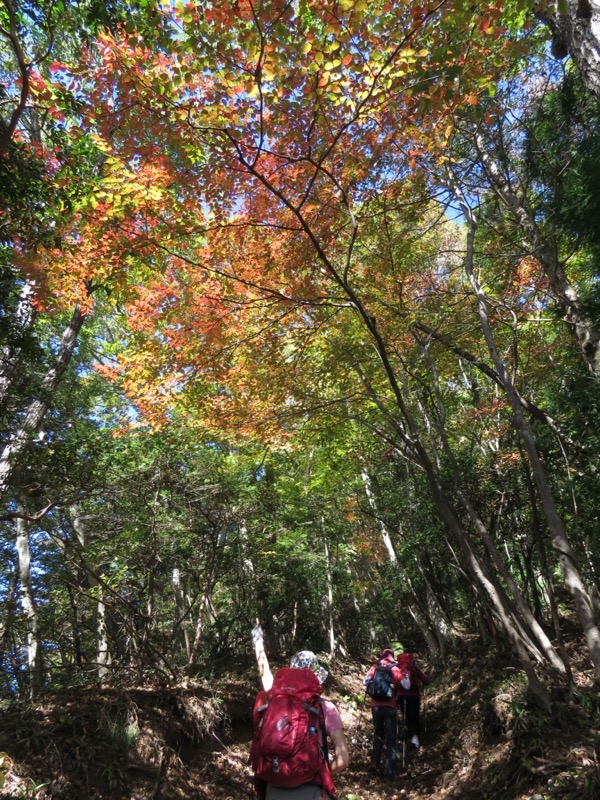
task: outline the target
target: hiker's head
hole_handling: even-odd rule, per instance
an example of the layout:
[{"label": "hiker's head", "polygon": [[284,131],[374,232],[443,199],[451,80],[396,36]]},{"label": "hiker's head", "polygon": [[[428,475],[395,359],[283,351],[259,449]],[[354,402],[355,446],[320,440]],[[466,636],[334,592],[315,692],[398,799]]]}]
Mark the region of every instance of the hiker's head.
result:
[{"label": "hiker's head", "polygon": [[304,650],[295,654],[290,660],[290,667],[301,669],[305,668],[309,669],[314,673],[321,684],[323,684],[328,674],[327,670],[320,666],[316,657],[312,651]]},{"label": "hiker's head", "polygon": [[384,648],[381,652],[380,660],[381,659],[389,659],[394,660],[395,658],[393,650],[389,648]]}]

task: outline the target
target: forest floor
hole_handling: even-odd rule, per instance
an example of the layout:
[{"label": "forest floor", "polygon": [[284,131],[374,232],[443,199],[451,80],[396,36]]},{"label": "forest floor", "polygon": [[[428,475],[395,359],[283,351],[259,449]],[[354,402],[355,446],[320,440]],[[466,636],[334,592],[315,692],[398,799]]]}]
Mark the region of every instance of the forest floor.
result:
[{"label": "forest floor", "polygon": [[[0,796],[4,800],[54,798],[65,800],[235,800],[253,797],[247,760],[251,731],[250,714],[257,683],[255,669],[224,673],[211,682],[193,681],[170,687],[75,688],[46,695],[33,703],[3,702],[0,706]],[[390,783],[368,770],[372,726],[368,709],[363,710],[361,680],[366,664],[334,663],[325,694],[337,703],[346,727],[352,766],[337,779],[340,800],[401,799],[406,800],[533,800],[592,800],[600,797],[600,700],[592,685],[593,672],[575,641],[569,645],[577,685],[573,697],[556,688],[552,716],[544,715],[524,702],[520,675],[489,650],[482,652],[475,642],[466,642],[460,653],[434,672],[422,706],[422,749],[406,754],[405,768],[400,741],[398,777]]]}]

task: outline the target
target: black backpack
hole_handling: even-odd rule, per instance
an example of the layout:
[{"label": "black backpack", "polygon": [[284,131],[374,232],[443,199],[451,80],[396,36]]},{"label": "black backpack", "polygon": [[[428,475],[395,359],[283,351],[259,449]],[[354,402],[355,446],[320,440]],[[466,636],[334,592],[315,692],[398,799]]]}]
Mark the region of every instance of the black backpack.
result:
[{"label": "black backpack", "polygon": [[394,690],[392,670],[396,663],[392,663],[387,665],[378,664],[373,675],[366,688],[367,694],[374,700],[378,702],[386,702],[392,699],[394,695]]}]

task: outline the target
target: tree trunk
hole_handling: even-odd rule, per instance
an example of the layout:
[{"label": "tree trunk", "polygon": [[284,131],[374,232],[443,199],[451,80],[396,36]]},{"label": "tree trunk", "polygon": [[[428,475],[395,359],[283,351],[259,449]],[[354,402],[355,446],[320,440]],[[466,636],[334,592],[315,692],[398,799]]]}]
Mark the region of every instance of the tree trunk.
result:
[{"label": "tree trunk", "polygon": [[181,575],[179,567],[174,567],[172,571],[172,583],[174,599],[174,611],[173,632],[172,636],[175,649],[177,649],[180,642],[180,635],[183,639],[186,653],[186,659],[189,664],[191,653],[191,647],[188,628],[188,613],[185,596],[181,583]]},{"label": "tree trunk", "polygon": [[327,604],[328,624],[329,654],[332,659],[335,652],[334,606],[333,599],[333,591],[331,569],[328,544],[324,517],[321,515],[321,525],[324,551],[327,587],[327,593],[326,600]]},{"label": "tree trunk", "polygon": [[195,634],[188,661],[188,672],[191,672],[196,664],[198,653],[204,632],[205,618],[209,603],[209,596],[210,586],[208,586],[202,597],[200,603],[197,616]]},{"label": "tree trunk", "polygon": [[474,526],[481,538],[500,576],[504,581],[529,632],[535,641],[537,652],[541,652],[547,661],[558,673],[565,675],[565,667],[552,645],[545,632],[536,619],[529,605],[523,596],[518,586],[513,578],[505,561],[489,534],[483,522],[470,502],[459,487],[456,487],[457,494],[470,516]]},{"label": "tree trunk", "polygon": [[4,401],[10,386],[19,369],[21,351],[23,341],[33,322],[34,315],[33,304],[33,284],[27,280],[23,285],[14,315],[15,320],[13,338],[13,344],[4,346],[2,350],[2,357],[0,363],[0,406]]},{"label": "tree trunk", "polygon": [[[499,387],[503,388],[496,372],[488,365],[438,331],[431,328],[421,321],[415,321],[412,326],[413,332],[418,331],[426,335],[427,339],[433,339],[456,354],[460,358],[468,362],[485,375]],[[519,400],[524,409],[536,420],[548,426],[560,437],[576,450],[581,450],[581,445],[577,442],[573,441],[564,431],[560,430],[555,420],[529,399],[519,395]]]},{"label": "tree trunk", "polygon": [[[375,498],[372,491],[370,478],[364,464],[361,473],[364,488],[368,503],[380,530],[383,542],[388,554],[389,560],[399,572],[401,578],[406,584],[409,590],[406,595],[404,600],[415,623],[424,637],[433,658],[437,658],[439,651],[438,643],[432,632],[426,615],[420,607],[416,594],[408,576],[398,560],[396,551],[389,532],[385,523],[378,514]],[[409,592],[415,600],[408,599]]]},{"label": "tree trunk", "polygon": [[[42,648],[40,639],[38,614],[31,583],[31,562],[29,538],[29,527],[26,519],[17,516],[16,523],[16,547],[18,559],[19,577],[21,593],[21,603],[26,620],[26,644],[30,697],[35,697],[41,688],[43,675],[42,668]],[[18,510],[23,513],[23,508],[19,506]]]},{"label": "tree trunk", "polygon": [[437,661],[443,657],[445,648],[439,643],[439,639],[435,634],[437,631],[432,630],[432,625],[430,619],[421,608],[418,602],[412,601],[411,599],[405,598],[407,608],[414,621],[424,638],[430,653],[432,660]]},{"label": "tree trunk", "polygon": [[96,607],[96,614],[97,672],[99,681],[102,685],[108,675],[111,662],[111,655],[109,647],[109,643],[106,613],[106,606],[101,586],[99,586],[99,595]]},{"label": "tree trunk", "polygon": [[559,611],[555,596],[551,573],[546,556],[546,552],[542,538],[535,491],[529,471],[526,467],[525,460],[522,456],[526,484],[530,497],[530,502],[532,510],[532,528],[534,541],[538,551],[542,575],[544,581],[551,613],[553,625],[558,646],[558,651],[565,665],[568,681],[570,686],[574,685],[572,670],[561,627]]},{"label": "tree trunk", "polygon": [[438,645],[440,658],[444,661],[448,647],[453,648],[459,640],[459,636],[447,610],[443,606],[439,599],[437,592],[434,589],[426,568],[419,560],[418,567],[426,586],[427,604],[427,608],[428,616],[431,622]]},{"label": "tree trunk", "polygon": [[534,551],[533,546],[525,547],[524,541],[520,540],[519,544],[521,552],[522,562],[523,565],[522,570],[525,597],[530,596],[533,607],[533,612],[537,622],[541,625],[544,620],[544,615],[542,607],[542,599],[533,560],[533,555]]},{"label": "tree trunk", "polygon": [[[91,595],[96,598],[96,602],[94,614],[94,623],[96,642],[96,667],[98,679],[101,684],[106,680],[112,659],[109,642],[106,616],[107,612],[102,583],[99,579],[94,568],[88,569],[84,561],[85,581]],[[87,550],[88,539],[86,526],[82,516],[80,507],[76,504],[71,507],[71,517],[74,531],[77,537],[80,553],[80,558],[83,562],[83,557]]]},{"label": "tree trunk", "polygon": [[[564,675],[565,671],[564,666],[543,629],[536,619],[530,607],[513,577],[507,564],[495,544],[477,510],[462,486],[461,473],[447,438],[445,428],[445,407],[439,388],[435,366],[430,359],[427,347],[423,344],[422,349],[434,377],[434,392],[438,406],[438,433],[445,453],[451,468],[455,494],[468,515],[474,529],[486,548],[499,575],[508,589],[516,607],[516,611],[511,606],[511,613],[518,626],[525,625],[528,631],[522,630],[522,637],[533,656],[540,662],[545,658],[556,671]],[[510,606],[507,598],[504,605]]]},{"label": "tree trunk", "polygon": [[[188,673],[192,670],[196,662],[197,657],[204,631],[205,619],[207,612],[211,607],[211,594],[217,578],[217,549],[219,545],[219,538],[224,540],[227,526],[223,525],[220,538],[216,530],[212,539],[212,548],[209,555],[206,559],[204,588],[198,612],[194,640],[192,644],[188,660]],[[244,570],[254,573],[254,567],[251,559],[244,559],[242,566]],[[247,539],[246,523],[242,523],[240,534],[240,542],[244,545]]]},{"label": "tree trunk", "polygon": [[290,634],[291,649],[294,650],[297,637],[298,617],[298,601],[294,600],[292,612],[292,622]]},{"label": "tree trunk", "polygon": [[544,12],[537,15],[552,31],[552,54],[557,58],[563,59],[570,54],[588,90],[600,101],[600,2],[596,0],[568,0],[565,9],[568,13],[561,13],[560,3],[556,4],[554,13]]},{"label": "tree trunk", "polygon": [[[79,617],[77,605],[73,588],[69,583],[66,587],[72,616],[72,646],[75,665],[80,670],[84,670],[84,662],[82,648],[82,644],[81,627],[79,623]],[[64,661],[61,653],[61,657],[64,663]],[[62,552],[65,553],[63,548]]]},{"label": "tree trunk", "polygon": [[[457,517],[447,497],[437,476],[436,470],[421,441],[413,419],[408,410],[388,357],[387,350],[374,322],[369,321],[384,368],[396,399],[398,407],[407,426],[408,432],[385,407],[370,385],[367,378],[358,370],[368,392],[373,401],[385,415],[413,460],[420,465],[426,477],[432,501],[440,518],[455,539],[463,554],[469,572],[475,584],[493,609],[527,677],[529,690],[536,703],[548,712],[551,707],[549,696],[541,684],[527,654],[527,648],[536,651],[532,642],[526,642],[524,631],[519,629],[506,602],[504,594],[489,573],[485,564],[478,556],[466,531]],[[370,318],[368,314],[363,310],[364,317]]]},{"label": "tree trunk", "polygon": [[553,547],[557,552],[565,586],[571,595],[582,628],[584,632],[595,671],[596,682],[600,685],[600,631],[595,619],[593,601],[585,586],[579,571],[574,554],[569,542],[564,524],[557,510],[550,485],[538,453],[531,429],[526,419],[511,380],[497,349],[487,313],[487,305],[484,293],[475,276],[473,262],[476,221],[464,201],[462,207],[468,221],[467,252],[465,260],[465,269],[477,300],[480,321],[489,352],[502,383],[514,415],[515,425],[522,439],[549,528]]},{"label": "tree trunk", "polygon": [[[526,200],[517,196],[506,179],[499,165],[490,157],[488,149],[480,136],[477,136],[477,144],[479,155],[489,175],[492,185],[498,196],[508,208],[519,225],[530,245],[533,256],[538,260],[548,280],[554,298],[559,306],[588,367],[595,374],[600,376],[600,334],[592,318],[584,311],[577,291],[568,278],[555,250],[543,236],[536,222],[535,217]],[[503,383],[505,371],[499,372],[498,363],[494,362],[496,372]],[[513,395],[518,398],[516,391],[513,386]]]},{"label": "tree trunk", "polygon": [[526,676],[528,680],[528,688],[536,702],[540,707],[549,712],[551,708],[549,696],[539,680],[527,653],[522,633],[516,627],[509,612],[506,608],[497,586],[488,574],[486,568],[473,549],[469,540],[455,516],[452,509],[440,491],[434,475],[428,474],[431,490],[439,512],[458,542],[470,570],[477,582],[483,589],[504,629]]},{"label": "tree trunk", "polygon": [[485,592],[501,617],[523,669],[528,679],[529,689],[537,704],[550,711],[549,697],[540,683],[524,648],[521,637],[506,613],[496,588],[476,556],[466,534],[444,494],[433,465],[420,439],[413,415],[407,405],[384,337],[379,329],[376,318],[370,313],[348,278],[349,253],[345,268],[340,271],[325,250],[319,237],[301,211],[273,182],[271,176],[262,173],[255,162],[248,160],[232,138],[240,164],[253,176],[296,217],[303,232],[314,249],[315,255],[334,284],[344,293],[369,337],[379,358],[384,377],[392,393],[395,406],[400,415],[392,414],[382,401],[378,393],[374,392],[359,365],[354,366],[367,388],[369,396],[380,409],[409,456],[420,465],[426,476],[434,504],[441,518],[456,538],[474,578]]},{"label": "tree trunk", "polygon": [[155,623],[154,615],[155,605],[155,596],[156,574],[158,555],[158,543],[157,539],[158,519],[158,499],[160,491],[160,477],[159,480],[159,485],[155,490],[151,508],[150,552],[147,571],[148,591],[146,603],[146,612],[143,629],[141,650],[142,658],[138,665],[138,673],[140,684],[143,679],[143,664],[150,639],[150,635]]},{"label": "tree trunk", "polygon": [[0,653],[4,648],[4,641],[8,634],[13,617],[16,609],[17,595],[18,569],[15,569],[11,576],[3,606],[0,616]]},{"label": "tree trunk", "polygon": [[0,125],[0,157],[4,157],[9,148],[20,120],[26,108],[30,92],[30,75],[33,64],[29,63],[25,52],[19,39],[19,25],[16,8],[10,0],[2,0],[8,16],[8,26],[5,27],[3,22],[2,33],[4,38],[8,40],[8,45],[12,51],[18,67],[20,89],[19,100],[11,113],[7,124]]},{"label": "tree trunk", "polygon": [[69,324],[63,334],[59,350],[53,365],[47,372],[40,387],[39,398],[32,401],[25,411],[24,420],[20,427],[8,436],[8,440],[0,456],[0,500],[4,495],[8,487],[14,466],[30,439],[40,428],[44,418],[51,404],[54,394],[69,363],[77,343],[77,335],[83,324],[86,316],[77,305]]},{"label": "tree trunk", "polygon": [[397,566],[398,561],[396,552],[392,542],[391,537],[384,522],[379,517],[374,496],[372,491],[370,478],[364,465],[361,471],[361,475],[367,501],[375,519],[378,523],[383,543],[387,551],[390,562]]}]

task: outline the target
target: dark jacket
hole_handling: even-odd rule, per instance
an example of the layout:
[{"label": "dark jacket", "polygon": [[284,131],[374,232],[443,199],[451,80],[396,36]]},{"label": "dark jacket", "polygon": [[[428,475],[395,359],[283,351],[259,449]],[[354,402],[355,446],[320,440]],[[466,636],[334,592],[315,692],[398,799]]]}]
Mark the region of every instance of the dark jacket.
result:
[{"label": "dark jacket", "polygon": [[384,651],[384,654],[380,660],[372,665],[366,674],[363,680],[363,685],[367,685],[373,677],[377,666],[384,666],[395,665],[391,668],[394,693],[391,699],[387,701],[379,701],[369,697],[371,707],[376,706],[382,706],[395,708],[397,704],[398,687],[400,687],[401,673],[395,664],[395,659],[392,651]]}]

